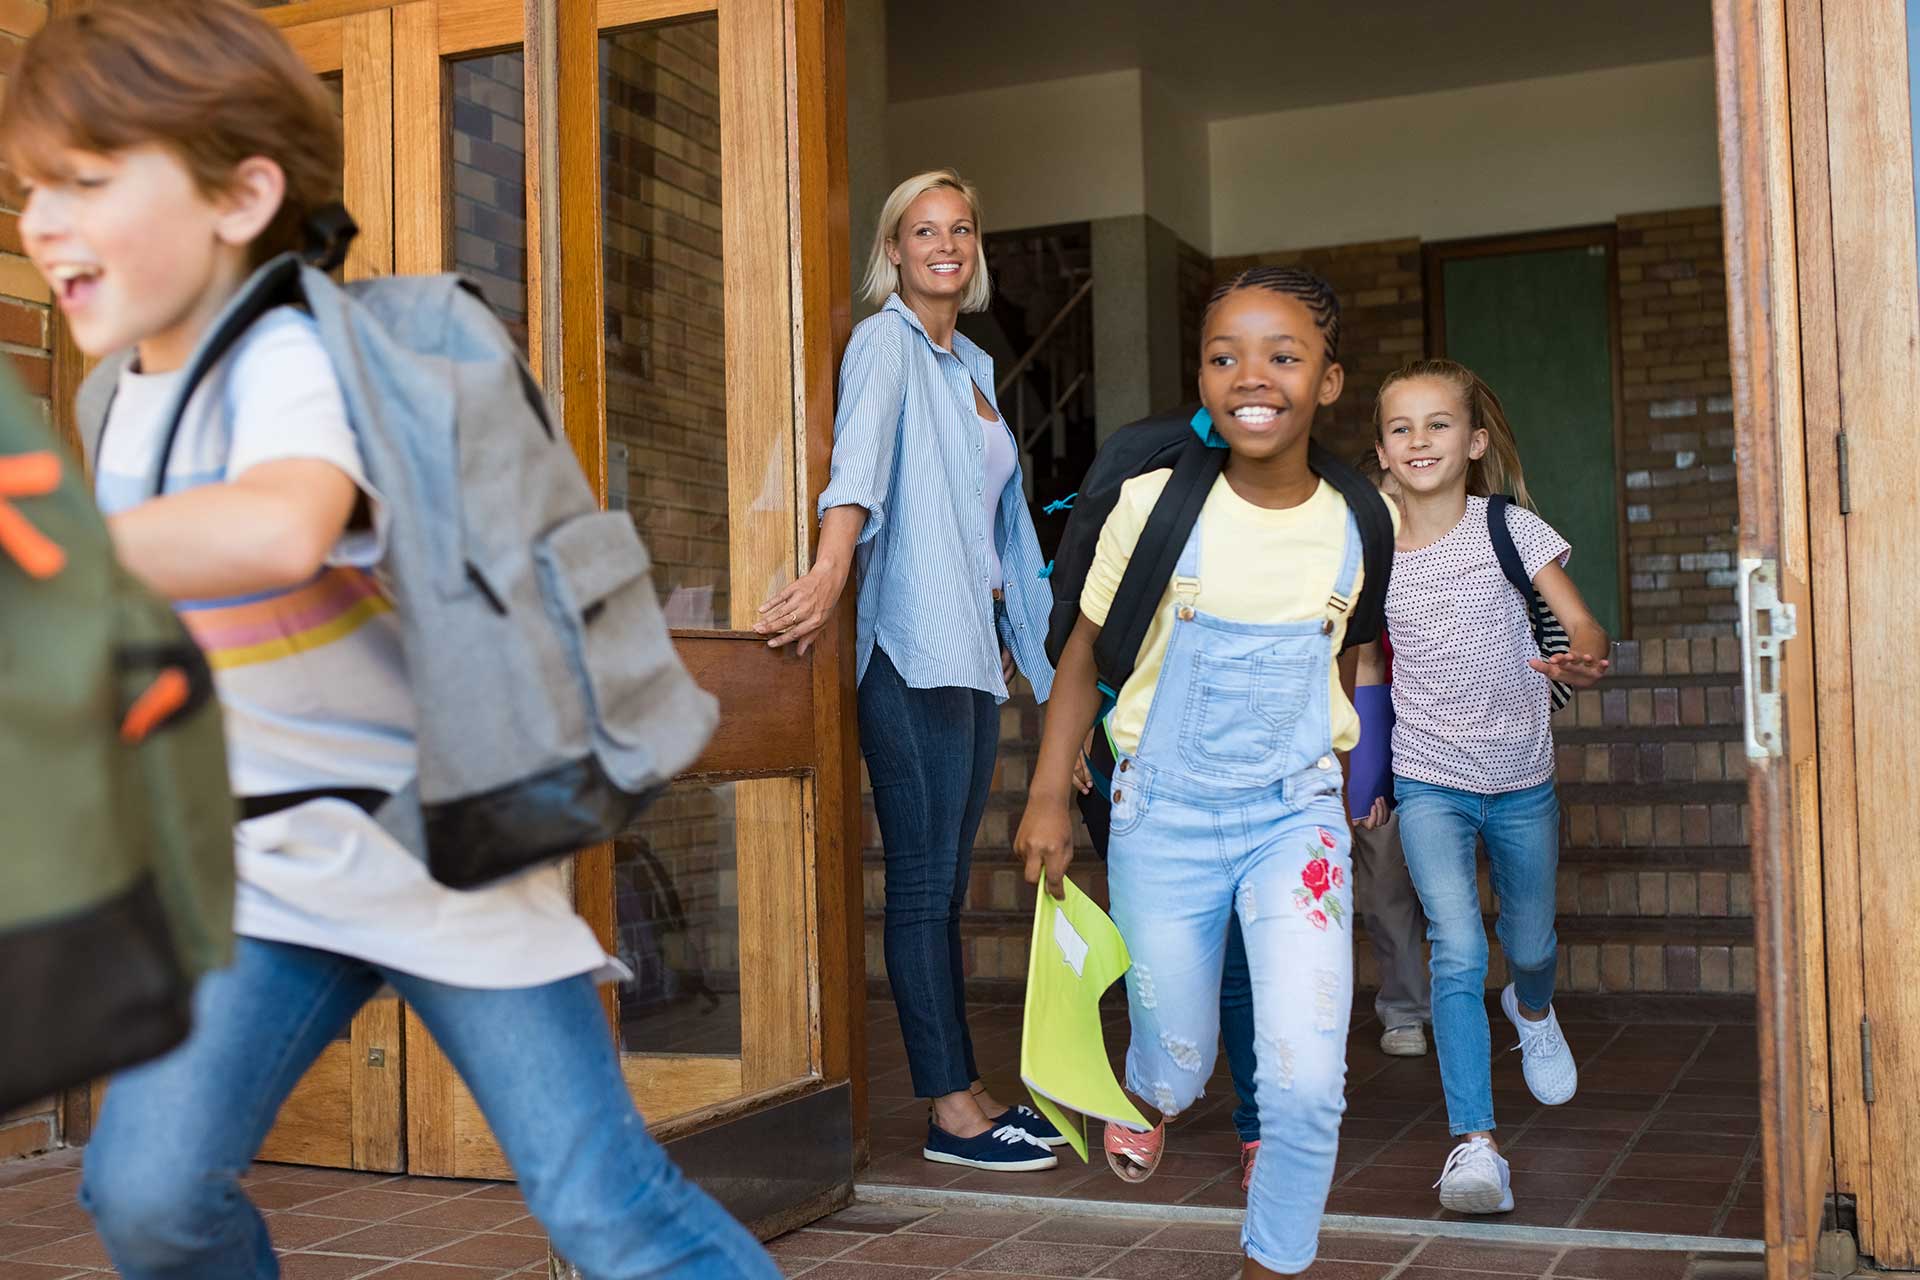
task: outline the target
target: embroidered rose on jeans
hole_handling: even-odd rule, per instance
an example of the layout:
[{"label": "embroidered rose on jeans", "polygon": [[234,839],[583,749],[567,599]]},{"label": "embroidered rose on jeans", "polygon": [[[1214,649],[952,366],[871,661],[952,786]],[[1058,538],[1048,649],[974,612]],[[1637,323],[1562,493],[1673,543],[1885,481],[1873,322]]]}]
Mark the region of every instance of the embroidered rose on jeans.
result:
[{"label": "embroidered rose on jeans", "polygon": [[[1338,894],[1330,892],[1343,886],[1346,878],[1344,871],[1319,853],[1319,849],[1312,849],[1313,856],[1307,861],[1301,873],[1301,884],[1292,891],[1296,906],[1315,928],[1325,930],[1330,919],[1335,924],[1344,924],[1345,909]],[[1329,840],[1327,833],[1320,831],[1320,839],[1324,843]]]}]

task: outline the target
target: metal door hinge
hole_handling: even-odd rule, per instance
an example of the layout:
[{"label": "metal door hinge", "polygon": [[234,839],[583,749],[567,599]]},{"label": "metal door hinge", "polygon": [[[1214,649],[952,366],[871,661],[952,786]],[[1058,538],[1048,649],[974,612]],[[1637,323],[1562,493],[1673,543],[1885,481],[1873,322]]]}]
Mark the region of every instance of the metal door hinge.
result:
[{"label": "metal door hinge", "polygon": [[1863,1098],[1868,1105],[1875,1101],[1875,1090],[1872,1051],[1872,1036],[1870,1020],[1863,1014],[1860,1027],[1862,1063]]},{"label": "metal door hinge", "polygon": [[1747,758],[1758,761],[1782,755],[1781,691],[1783,680],[1781,659],[1785,642],[1797,634],[1796,608],[1779,597],[1779,572],[1776,560],[1742,557],[1739,578],[1739,604],[1743,645],[1744,729]]},{"label": "metal door hinge", "polygon": [[1839,496],[1839,512],[1844,515],[1851,513],[1849,449],[1847,433],[1839,432],[1836,436],[1837,462],[1837,473]]}]

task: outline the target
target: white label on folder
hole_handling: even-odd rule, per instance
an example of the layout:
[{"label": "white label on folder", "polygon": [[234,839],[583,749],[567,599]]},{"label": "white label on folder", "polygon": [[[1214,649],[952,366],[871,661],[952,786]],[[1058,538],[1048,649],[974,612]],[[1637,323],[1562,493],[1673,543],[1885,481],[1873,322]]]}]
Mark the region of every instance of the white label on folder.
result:
[{"label": "white label on folder", "polygon": [[1068,965],[1072,968],[1077,976],[1084,977],[1084,967],[1090,946],[1077,931],[1063,912],[1056,912],[1053,932],[1055,941]]}]

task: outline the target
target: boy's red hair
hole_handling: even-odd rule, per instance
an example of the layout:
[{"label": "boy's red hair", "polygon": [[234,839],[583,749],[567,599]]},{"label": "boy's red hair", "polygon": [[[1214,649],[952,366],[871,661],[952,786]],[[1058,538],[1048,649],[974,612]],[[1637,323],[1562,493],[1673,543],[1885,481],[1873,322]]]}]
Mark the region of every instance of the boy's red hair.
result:
[{"label": "boy's red hair", "polygon": [[255,263],[304,243],[304,222],[315,209],[340,198],[342,153],[339,124],[327,92],[274,27],[234,0],[101,0],[84,11],[52,21],[26,45],[0,108],[0,157],[25,177],[62,177],[61,153],[68,149],[104,153],[150,144],[162,145],[181,159],[204,194],[225,192],[239,163],[256,156],[273,160],[286,174],[286,195],[278,215],[251,247]]}]

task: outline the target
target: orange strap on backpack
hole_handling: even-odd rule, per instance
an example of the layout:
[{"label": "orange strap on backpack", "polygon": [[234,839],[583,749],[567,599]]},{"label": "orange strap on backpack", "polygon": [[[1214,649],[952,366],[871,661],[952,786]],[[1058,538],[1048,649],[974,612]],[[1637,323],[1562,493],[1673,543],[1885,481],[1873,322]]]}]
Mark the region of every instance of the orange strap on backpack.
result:
[{"label": "orange strap on backpack", "polygon": [[36,528],[7,500],[11,498],[43,496],[54,492],[60,481],[60,460],[54,453],[44,451],[0,458],[0,552],[5,552],[32,578],[47,579],[59,573],[67,561],[64,551]]}]

